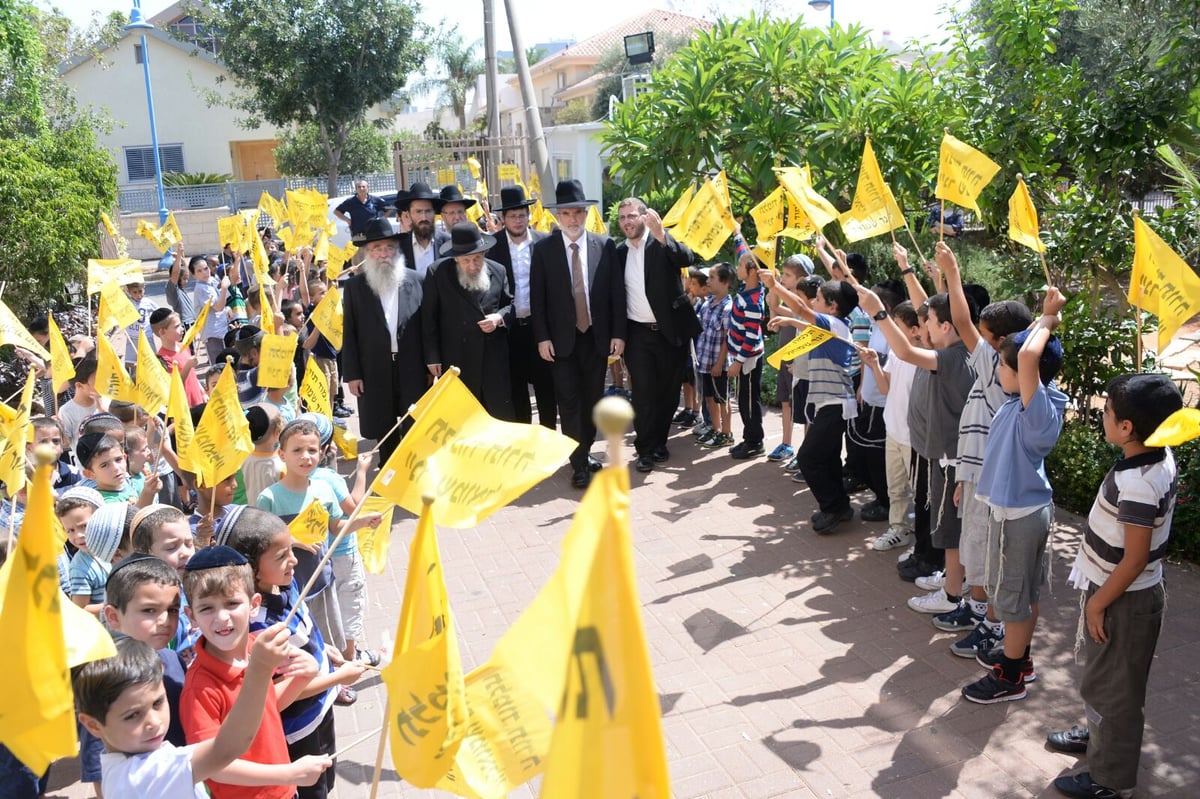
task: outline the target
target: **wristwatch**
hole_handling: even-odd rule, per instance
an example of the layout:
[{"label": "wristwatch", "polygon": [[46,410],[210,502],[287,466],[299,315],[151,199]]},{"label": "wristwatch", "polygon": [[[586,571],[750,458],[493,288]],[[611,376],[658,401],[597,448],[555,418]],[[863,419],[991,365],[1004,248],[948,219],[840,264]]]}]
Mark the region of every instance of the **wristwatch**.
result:
[{"label": "wristwatch", "polygon": [[913,267],[908,267],[901,270],[900,274],[903,276],[905,275],[914,274],[915,271]]},{"label": "wristwatch", "polygon": [[887,309],[883,309],[878,312],[871,317],[876,321],[881,321],[885,319],[889,316]]}]

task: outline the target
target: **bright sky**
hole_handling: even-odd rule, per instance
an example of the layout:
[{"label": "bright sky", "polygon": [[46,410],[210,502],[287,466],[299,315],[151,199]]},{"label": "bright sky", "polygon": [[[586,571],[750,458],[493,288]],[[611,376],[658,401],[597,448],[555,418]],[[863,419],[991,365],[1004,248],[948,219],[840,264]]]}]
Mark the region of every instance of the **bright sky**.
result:
[{"label": "bright sky", "polygon": [[[521,26],[521,37],[526,48],[539,42],[566,39],[581,40],[650,8],[660,7],[713,20],[717,6],[726,17],[765,10],[774,15],[802,15],[810,23],[816,25],[827,23],[830,11],[817,11],[809,7],[807,0],[703,0],[697,3],[678,0],[607,0],[602,3],[585,2],[551,4],[543,0],[511,0]],[[842,24],[858,23],[874,30],[877,39],[882,31],[889,30],[895,39],[902,41],[917,37],[940,41],[946,18],[938,13],[944,5],[963,5],[963,0],[834,0],[835,19]],[[457,29],[468,42],[483,39],[482,5],[478,2],[435,3],[425,0],[423,17],[434,26],[444,15],[449,29]],[[130,12],[134,0],[33,0],[40,6],[57,8],[81,27],[85,27],[94,14],[106,15],[111,11]],[[494,0],[498,50],[510,50],[511,46],[503,0]],[[168,0],[143,0],[142,7],[147,18],[170,6]]]}]

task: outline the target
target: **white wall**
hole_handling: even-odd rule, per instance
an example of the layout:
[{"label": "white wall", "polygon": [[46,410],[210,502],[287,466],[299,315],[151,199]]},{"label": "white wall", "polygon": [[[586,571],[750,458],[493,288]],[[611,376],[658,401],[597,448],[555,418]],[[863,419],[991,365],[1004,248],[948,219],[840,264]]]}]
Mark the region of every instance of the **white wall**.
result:
[{"label": "white wall", "polygon": [[[600,154],[601,146],[597,137],[603,126],[600,122],[548,127],[544,131],[553,172],[557,158],[571,160],[571,173],[568,177],[577,179],[582,183],[587,199],[601,200],[603,164]],[[553,188],[545,187],[547,196],[553,196]]]}]

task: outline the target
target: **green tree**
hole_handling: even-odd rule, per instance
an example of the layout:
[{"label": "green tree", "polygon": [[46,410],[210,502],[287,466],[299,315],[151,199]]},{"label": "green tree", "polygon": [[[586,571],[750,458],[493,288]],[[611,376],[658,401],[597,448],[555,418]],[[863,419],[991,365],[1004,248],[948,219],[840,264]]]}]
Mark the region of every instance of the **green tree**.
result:
[{"label": "green tree", "polygon": [[[526,54],[527,64],[531,66],[536,63],[545,58],[547,54],[545,48],[533,46],[525,49]],[[500,74],[510,74],[516,72],[515,58],[511,56],[497,59],[497,72]]]},{"label": "green tree", "polygon": [[[274,152],[275,162],[282,175],[290,176],[311,176],[321,174],[326,166],[325,154],[320,139],[320,131],[316,125],[308,123],[284,134]],[[389,137],[373,124],[365,123],[351,130],[344,149],[339,167],[341,172],[359,174],[386,171],[389,166],[388,148]]]},{"label": "green tree", "polygon": [[354,130],[363,124],[367,109],[392,97],[406,82],[410,73],[421,65],[429,50],[429,28],[417,19],[421,7],[414,0],[207,0],[205,9],[191,9],[202,23],[222,32],[221,61],[233,77],[237,91],[231,102],[249,116],[243,121],[249,128],[264,120],[280,127],[314,124],[325,159],[329,194],[335,193],[342,158]]},{"label": "green tree", "polygon": [[433,58],[436,76],[423,78],[408,89],[410,96],[433,94],[436,98],[438,110],[449,110],[459,122],[459,130],[467,131],[468,123],[466,112],[469,95],[474,91],[479,77],[484,73],[485,65],[477,53],[479,42],[467,45],[458,33],[443,35],[434,47]]},{"label": "green tree", "polygon": [[[623,88],[622,80],[627,75],[640,70],[629,67],[623,44],[615,44],[602,54],[594,69],[594,73],[605,76],[597,85],[592,108],[592,119],[601,119],[607,117],[609,109],[609,97],[615,97],[622,100]],[[649,71],[654,72],[663,64],[669,61],[672,55],[691,41],[692,36],[688,34],[655,32],[656,51]]]},{"label": "green tree", "polygon": [[98,256],[97,226],[100,212],[112,209],[116,198],[116,168],[108,152],[99,146],[93,133],[95,121],[77,108],[58,77],[56,57],[42,45],[41,30],[70,30],[61,17],[44,13],[28,3],[0,0],[0,173],[5,177],[0,183],[0,280],[5,284],[4,301],[19,312],[63,300],[67,285],[80,280],[86,259]]}]

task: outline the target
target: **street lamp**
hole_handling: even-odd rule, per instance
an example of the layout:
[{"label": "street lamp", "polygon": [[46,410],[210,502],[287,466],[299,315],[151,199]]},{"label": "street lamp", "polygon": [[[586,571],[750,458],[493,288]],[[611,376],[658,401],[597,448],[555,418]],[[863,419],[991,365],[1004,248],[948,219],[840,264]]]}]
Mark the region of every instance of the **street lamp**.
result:
[{"label": "street lamp", "polygon": [[165,224],[168,216],[163,183],[155,114],[151,85],[148,51],[145,31],[155,27],[144,19],[140,0],[133,0],[133,8],[130,15],[130,22],[123,27],[125,31],[141,31],[140,43],[145,83],[157,189],[159,204],[160,225]]},{"label": "street lamp", "polygon": [[809,6],[817,11],[829,10],[830,22],[831,29],[834,25],[835,11],[835,5],[834,0],[809,0]]}]

